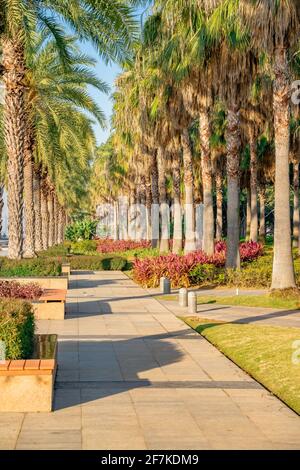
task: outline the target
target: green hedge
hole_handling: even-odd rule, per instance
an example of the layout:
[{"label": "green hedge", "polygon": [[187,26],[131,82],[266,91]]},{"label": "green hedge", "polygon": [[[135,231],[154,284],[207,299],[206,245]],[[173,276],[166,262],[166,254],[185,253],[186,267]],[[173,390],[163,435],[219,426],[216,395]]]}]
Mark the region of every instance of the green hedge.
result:
[{"label": "green hedge", "polygon": [[71,247],[71,242],[64,242],[64,244],[56,245],[44,251],[38,252],[38,257],[40,258],[63,257],[68,255],[70,251]]},{"label": "green hedge", "polygon": [[78,254],[83,255],[87,254],[87,255],[95,253],[96,255],[97,245],[97,241],[95,240],[81,240],[83,241],[73,242],[71,243],[71,247],[70,252],[73,254]]},{"label": "green hedge", "polygon": [[105,256],[101,257],[98,255],[96,256],[72,256],[68,258],[68,262],[70,262],[71,268],[73,270],[93,270],[97,271],[106,270],[124,270],[128,269],[128,262],[126,258],[109,256]]},{"label": "green hedge", "polygon": [[0,277],[16,277],[39,276],[57,276],[61,274],[61,260],[56,259],[42,258],[27,259],[17,260],[12,260],[5,258],[0,258]]},{"label": "green hedge", "polygon": [[20,300],[4,299],[0,301],[0,340],[4,341],[6,349],[6,359],[26,359],[30,358],[33,352],[34,344],[34,331],[35,327],[34,318],[34,314],[30,303]]}]

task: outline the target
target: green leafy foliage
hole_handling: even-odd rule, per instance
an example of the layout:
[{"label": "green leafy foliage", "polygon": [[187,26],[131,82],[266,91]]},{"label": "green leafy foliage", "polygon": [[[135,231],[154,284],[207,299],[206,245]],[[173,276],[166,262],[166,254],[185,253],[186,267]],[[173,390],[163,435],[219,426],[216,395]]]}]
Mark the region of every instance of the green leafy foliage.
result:
[{"label": "green leafy foliage", "polygon": [[90,240],[95,236],[96,232],[97,224],[97,220],[85,219],[83,220],[74,222],[66,227],[65,235],[67,240],[73,241]]},{"label": "green leafy foliage", "polygon": [[34,345],[34,332],[35,326],[34,319],[34,315],[31,304],[25,301],[8,299],[0,300],[0,340],[5,343],[6,351],[6,359],[27,359],[31,357]]},{"label": "green leafy foliage", "polygon": [[73,254],[77,254],[82,255],[96,252],[97,248],[97,241],[93,240],[80,240],[82,241],[73,242],[71,243],[70,252]]},{"label": "green leafy foliage", "polygon": [[128,267],[128,263],[127,259],[117,256],[106,256],[102,257],[98,255],[99,256],[71,256],[68,260],[70,263],[72,270],[113,270],[126,270]]},{"label": "green leafy foliage", "polygon": [[191,270],[189,274],[190,284],[193,285],[200,285],[210,283],[216,283],[221,282],[222,277],[221,276],[224,271],[224,269],[218,267],[212,264],[198,264]]},{"label": "green leafy foliage", "polygon": [[47,276],[57,276],[61,274],[61,261],[57,259],[43,258],[26,259],[18,260],[12,260],[5,258],[0,258],[0,277],[12,277]]}]

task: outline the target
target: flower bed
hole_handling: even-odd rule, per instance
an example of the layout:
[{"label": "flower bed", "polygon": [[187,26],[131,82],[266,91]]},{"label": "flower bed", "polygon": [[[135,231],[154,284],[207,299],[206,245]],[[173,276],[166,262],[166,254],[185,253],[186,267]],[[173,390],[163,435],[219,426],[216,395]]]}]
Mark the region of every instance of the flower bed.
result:
[{"label": "flower bed", "polygon": [[[226,258],[226,243],[222,241],[216,244],[215,253],[211,256],[206,255],[203,251],[198,251],[182,256],[174,254],[169,254],[151,258],[139,259],[134,260],[133,265],[133,277],[135,281],[146,287],[157,287],[162,276],[166,277],[170,279],[173,287],[179,287],[183,286],[187,287],[193,284],[197,284],[197,276],[195,272],[201,266],[200,279],[205,280],[205,274],[203,270],[209,271],[207,276],[210,281],[213,276],[220,274],[220,268],[224,267]],[[245,242],[240,245],[240,249],[241,261],[251,261],[259,257],[263,252],[263,248],[261,244],[254,242]],[[213,274],[210,265],[215,267]]]},{"label": "flower bed", "polygon": [[24,284],[20,284],[19,282],[13,281],[0,280],[0,297],[3,298],[27,299],[29,300],[38,299],[42,295],[44,291],[39,285],[34,283]]},{"label": "flower bed", "polygon": [[151,248],[151,242],[144,240],[140,241],[126,240],[114,240],[106,238],[107,239],[97,239],[97,251],[100,253],[111,253],[129,251],[129,250],[138,249]]}]

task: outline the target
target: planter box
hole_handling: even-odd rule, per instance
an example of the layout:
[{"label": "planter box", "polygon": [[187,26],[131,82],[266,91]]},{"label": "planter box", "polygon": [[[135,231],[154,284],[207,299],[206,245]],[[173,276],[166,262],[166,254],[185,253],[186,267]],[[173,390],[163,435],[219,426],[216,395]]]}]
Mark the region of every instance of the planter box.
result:
[{"label": "planter box", "polygon": [[62,273],[63,275],[67,275],[69,277],[71,273],[70,263],[62,263]]},{"label": "planter box", "polygon": [[44,289],[59,289],[68,290],[68,275],[62,275],[60,276],[56,276],[36,277],[32,276],[28,277],[0,277],[0,280],[7,281],[15,281],[21,284],[35,283],[39,285]]},{"label": "planter box", "polygon": [[66,292],[68,291],[62,289],[58,290],[51,289],[45,291],[43,295],[36,301],[32,301],[35,317],[36,319],[59,320],[64,320],[65,312]]},{"label": "planter box", "polygon": [[35,357],[27,360],[9,360],[4,363],[0,363],[0,412],[47,412],[52,411],[53,393],[57,364],[56,358],[57,342],[57,335],[37,335]]}]

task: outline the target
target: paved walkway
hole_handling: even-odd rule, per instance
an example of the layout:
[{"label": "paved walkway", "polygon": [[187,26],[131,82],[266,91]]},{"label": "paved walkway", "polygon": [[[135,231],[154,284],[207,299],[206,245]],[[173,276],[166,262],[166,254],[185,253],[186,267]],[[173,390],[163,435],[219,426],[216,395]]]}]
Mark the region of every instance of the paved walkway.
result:
[{"label": "paved walkway", "polygon": [[[232,306],[221,304],[200,304],[197,308],[197,316],[205,318],[220,321],[226,321],[242,323],[254,323],[267,325],[293,327],[300,327],[300,310],[289,310],[259,307],[259,308],[239,306]],[[183,309],[178,305],[178,301],[169,300],[165,301],[160,297],[160,303],[171,312],[176,315],[184,316],[188,315],[187,309]],[[197,291],[197,294],[205,296],[207,295],[211,295],[215,297],[220,296],[224,297],[234,295],[234,291],[230,290],[208,290],[204,291]],[[243,291],[239,294],[256,295],[265,291],[255,291],[251,292]],[[154,293],[154,289],[150,292]],[[160,294],[157,292],[156,296]]]},{"label": "paved walkway", "polygon": [[67,317],[64,321],[39,321],[39,332],[59,333],[59,367],[56,384],[55,399],[55,411],[51,413],[0,413],[0,449],[15,449],[241,449],[300,449],[300,418],[227,359],[203,338],[191,330],[159,302],[120,272],[103,272],[94,274],[87,272],[72,276],[71,289],[68,294]]}]

